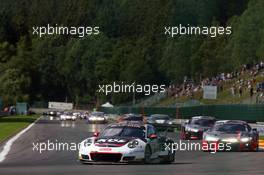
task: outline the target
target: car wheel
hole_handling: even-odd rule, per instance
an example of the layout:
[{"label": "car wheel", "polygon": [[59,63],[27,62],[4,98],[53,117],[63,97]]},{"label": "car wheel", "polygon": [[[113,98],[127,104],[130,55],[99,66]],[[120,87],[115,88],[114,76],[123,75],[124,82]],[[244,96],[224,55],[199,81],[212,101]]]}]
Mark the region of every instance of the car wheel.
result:
[{"label": "car wheel", "polygon": [[151,157],[152,153],[151,149],[149,145],[147,145],[145,149],[144,158],[144,163],[148,164],[149,163],[151,162]]},{"label": "car wheel", "polygon": [[258,143],[253,151],[258,152],[259,150],[259,145]]},{"label": "car wheel", "polygon": [[174,153],[170,152],[169,153],[169,163],[171,163],[175,161],[175,151]]},{"label": "car wheel", "polygon": [[[169,150],[168,153],[169,154],[165,157],[164,158],[162,162],[166,164],[169,164],[175,161],[175,154],[174,150],[173,152]],[[172,141],[171,143],[173,143]]]}]

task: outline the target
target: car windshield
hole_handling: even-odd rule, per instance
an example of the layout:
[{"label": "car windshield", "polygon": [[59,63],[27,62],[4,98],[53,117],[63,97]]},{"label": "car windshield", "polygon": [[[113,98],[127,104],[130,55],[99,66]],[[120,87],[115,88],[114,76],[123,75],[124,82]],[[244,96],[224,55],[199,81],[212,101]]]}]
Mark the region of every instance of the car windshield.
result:
[{"label": "car windshield", "polygon": [[136,127],[130,127],[124,126],[126,127],[109,127],[104,130],[101,134],[100,137],[113,137],[117,136],[122,137],[130,137],[143,138],[145,137],[145,133],[143,129]]},{"label": "car windshield", "polygon": [[207,127],[205,126],[209,127],[214,125],[215,121],[214,120],[204,119],[194,119],[196,120],[192,120],[191,123],[192,124],[197,125],[204,126]]},{"label": "car windshield", "polygon": [[128,116],[124,117],[124,120],[131,121],[141,121],[144,119],[142,117],[138,116]]},{"label": "car windshield", "polygon": [[140,115],[134,114],[126,114],[123,116],[123,120],[130,121],[142,121],[143,119],[144,118]]},{"label": "car windshield", "polygon": [[158,120],[169,120],[171,118],[169,116],[165,115],[161,115],[159,116],[153,116],[152,115],[153,119]]},{"label": "car windshield", "polygon": [[100,112],[92,112],[91,115],[96,116],[104,116],[104,113]]},{"label": "car windshield", "polygon": [[216,125],[213,129],[213,130],[223,132],[229,132],[234,133],[244,131],[246,131],[246,127],[244,125],[240,124],[224,124],[220,125]]}]

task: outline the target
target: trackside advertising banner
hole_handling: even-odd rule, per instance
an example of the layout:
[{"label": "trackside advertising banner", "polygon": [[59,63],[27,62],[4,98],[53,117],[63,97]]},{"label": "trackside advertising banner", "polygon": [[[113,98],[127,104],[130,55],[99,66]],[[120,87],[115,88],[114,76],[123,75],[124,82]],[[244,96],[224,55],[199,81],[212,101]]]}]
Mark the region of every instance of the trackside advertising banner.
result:
[{"label": "trackside advertising banner", "polygon": [[217,99],[217,86],[204,86],[203,89],[203,98],[206,99]]},{"label": "trackside advertising banner", "polygon": [[57,102],[49,102],[48,108],[50,109],[54,109],[67,110],[72,110],[73,108],[73,103],[69,103]]}]

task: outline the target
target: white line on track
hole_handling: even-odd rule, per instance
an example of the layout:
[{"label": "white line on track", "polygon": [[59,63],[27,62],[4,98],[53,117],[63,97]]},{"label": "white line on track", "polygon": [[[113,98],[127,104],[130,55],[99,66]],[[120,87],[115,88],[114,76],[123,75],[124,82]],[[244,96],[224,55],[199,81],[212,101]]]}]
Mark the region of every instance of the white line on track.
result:
[{"label": "white line on track", "polygon": [[0,151],[0,163],[4,161],[11,148],[11,147],[16,140],[23,134],[31,128],[38,120],[37,118],[37,120],[21,131],[6,142],[2,151],[1,153]]}]

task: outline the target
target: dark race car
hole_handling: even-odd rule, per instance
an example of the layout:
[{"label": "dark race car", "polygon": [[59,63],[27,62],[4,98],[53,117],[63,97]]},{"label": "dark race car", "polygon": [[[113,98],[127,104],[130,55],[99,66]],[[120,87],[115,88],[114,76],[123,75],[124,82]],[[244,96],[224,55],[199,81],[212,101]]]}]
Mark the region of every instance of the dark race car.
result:
[{"label": "dark race car", "polygon": [[203,135],[203,132],[209,129],[213,126],[216,121],[217,120],[213,117],[207,116],[196,116],[194,117],[193,117],[184,124],[181,127],[181,131],[180,135],[181,139],[186,140],[201,140]]},{"label": "dark race car", "polygon": [[168,115],[162,114],[155,114],[151,115],[151,116],[147,118],[147,122],[150,124],[156,125],[155,124],[163,125],[172,124],[172,121]]},{"label": "dark race car", "polygon": [[250,125],[246,122],[245,121],[231,120],[226,120],[222,121],[217,121],[213,128],[210,129],[204,133],[203,138],[203,145],[210,145],[214,144],[216,145],[212,148],[218,151],[257,151],[259,146],[259,135],[256,129],[252,129]]},{"label": "dark race car", "polygon": [[125,114],[121,116],[118,120],[118,122],[129,121],[143,121],[143,116],[139,114],[135,114],[129,113],[131,114]]},{"label": "dark race car", "polygon": [[43,115],[46,116],[51,116],[56,117],[58,112],[56,111],[46,111],[48,112],[43,112]]}]

